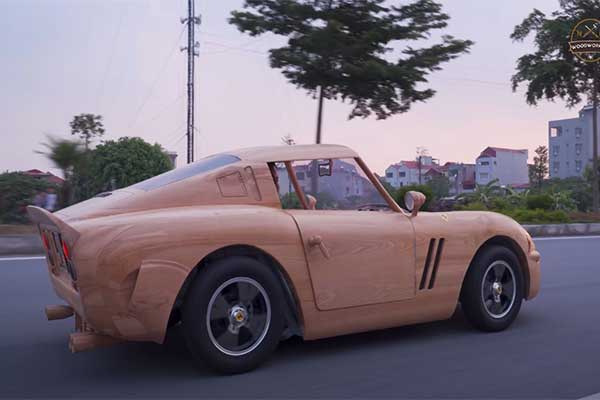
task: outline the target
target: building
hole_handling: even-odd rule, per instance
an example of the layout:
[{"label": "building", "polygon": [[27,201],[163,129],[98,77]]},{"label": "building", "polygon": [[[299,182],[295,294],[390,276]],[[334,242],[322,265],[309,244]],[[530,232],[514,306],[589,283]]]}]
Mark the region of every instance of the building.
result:
[{"label": "building", "polygon": [[476,176],[476,164],[471,164],[451,162],[447,162],[443,167],[447,171],[447,175],[449,179],[449,195],[456,195],[466,193],[473,192],[475,188]]},{"label": "building", "polygon": [[420,163],[418,158],[414,161],[401,161],[395,164],[390,165],[385,171],[385,180],[396,189],[404,186],[422,183],[426,183],[426,179],[431,179],[434,173],[428,174],[432,168],[438,168],[439,166],[431,156],[420,156]]},{"label": "building", "polygon": [[174,151],[165,151],[171,162],[173,168],[176,168],[176,162],[178,155],[178,153]]},{"label": "building", "polygon": [[555,178],[582,177],[587,165],[591,165],[593,154],[593,135],[592,121],[593,107],[586,106],[581,109],[577,118],[549,121],[548,141],[549,159],[549,172],[550,178]]},{"label": "building", "polygon": [[[369,196],[373,188],[372,184],[358,171],[356,166],[350,163],[337,159],[333,161],[333,169],[330,176],[320,176],[318,180],[319,182],[319,193],[328,193],[335,201],[342,201],[355,196],[362,197]],[[311,192],[313,162],[306,164],[295,165],[294,168],[299,185],[306,194]],[[286,170],[284,166],[278,166],[279,192],[281,196],[294,191],[293,187]]]},{"label": "building", "polygon": [[44,180],[49,183],[61,186],[64,182],[64,179],[55,175],[48,171],[46,172],[36,169],[30,169],[32,170],[22,171],[21,174],[29,176],[35,178],[35,179]]},{"label": "building", "polygon": [[528,155],[528,150],[522,150],[493,147],[486,147],[476,160],[476,184],[483,185],[497,179],[499,185],[516,186],[527,184],[529,183],[528,164],[527,165]]}]

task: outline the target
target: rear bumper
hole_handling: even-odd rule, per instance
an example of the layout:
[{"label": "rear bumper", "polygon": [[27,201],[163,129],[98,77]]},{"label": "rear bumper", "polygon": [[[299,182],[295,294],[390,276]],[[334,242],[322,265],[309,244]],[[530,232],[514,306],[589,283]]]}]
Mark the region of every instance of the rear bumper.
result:
[{"label": "rear bumper", "polygon": [[539,252],[535,250],[530,252],[527,258],[529,271],[529,288],[526,299],[530,300],[534,298],[538,295],[540,289],[541,273],[541,256]]}]

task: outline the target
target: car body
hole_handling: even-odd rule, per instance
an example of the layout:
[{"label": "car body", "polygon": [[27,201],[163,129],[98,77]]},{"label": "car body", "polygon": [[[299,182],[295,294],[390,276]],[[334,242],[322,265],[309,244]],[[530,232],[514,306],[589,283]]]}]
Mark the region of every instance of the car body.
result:
[{"label": "car body", "polygon": [[[80,350],[116,340],[163,342],[170,323],[175,323],[191,283],[207,264],[231,256],[248,256],[258,260],[277,275],[285,294],[286,323],[288,334],[297,334],[308,340],[450,318],[458,305],[465,276],[476,255],[489,245],[500,246],[510,250],[517,257],[524,280],[524,299],[532,299],[538,294],[540,283],[540,256],[527,232],[510,218],[491,212],[455,212],[439,213],[419,212],[417,203],[412,213],[401,209],[354,150],[338,145],[298,145],[243,149],[215,155],[133,186],[104,194],[54,213],[29,206],[30,217],[38,224],[46,246],[50,279],[55,290],[77,317],[79,331],[95,335],[85,344],[77,345],[77,338],[72,338],[72,350]],[[291,163],[297,160],[333,160],[354,159],[366,177],[385,201],[386,212],[372,211],[311,209],[304,200],[301,209],[283,209],[278,184],[273,178],[273,165],[285,166],[292,171]],[[423,199],[414,193],[411,198],[419,202]]]}]

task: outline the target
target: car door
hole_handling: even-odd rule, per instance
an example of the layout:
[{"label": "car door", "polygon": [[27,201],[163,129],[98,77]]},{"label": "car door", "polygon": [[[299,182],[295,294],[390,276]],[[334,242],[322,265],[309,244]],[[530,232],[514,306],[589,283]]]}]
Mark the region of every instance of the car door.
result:
[{"label": "car door", "polygon": [[341,210],[288,210],[296,222],[300,231],[305,250],[316,303],[319,310],[328,310],[405,300],[415,297],[415,264],[414,231],[410,220],[400,213]]}]

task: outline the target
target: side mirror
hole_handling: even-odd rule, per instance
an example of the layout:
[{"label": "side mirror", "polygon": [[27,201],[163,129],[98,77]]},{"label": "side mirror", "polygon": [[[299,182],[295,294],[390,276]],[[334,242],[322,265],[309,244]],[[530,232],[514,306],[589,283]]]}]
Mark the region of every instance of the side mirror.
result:
[{"label": "side mirror", "polygon": [[410,191],[405,194],[404,201],[405,205],[410,213],[412,217],[416,216],[421,208],[424,204],[426,200],[426,196],[419,192],[414,191]]}]

